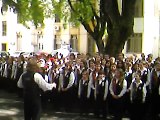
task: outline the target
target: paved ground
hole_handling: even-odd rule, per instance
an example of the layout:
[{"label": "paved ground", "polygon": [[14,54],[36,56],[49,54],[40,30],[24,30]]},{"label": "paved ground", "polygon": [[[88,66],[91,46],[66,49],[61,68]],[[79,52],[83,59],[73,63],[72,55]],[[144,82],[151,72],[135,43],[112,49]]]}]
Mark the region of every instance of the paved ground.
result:
[{"label": "paved ground", "polygon": [[[0,120],[23,120],[23,100],[22,102],[21,98],[17,97],[18,96],[14,93],[9,93],[5,91],[0,90]],[[91,119],[94,120],[93,115],[88,116],[90,117],[83,117],[78,115],[80,114],[76,113],[70,113],[55,111],[57,112],[53,111],[52,110],[52,109],[48,107],[47,109],[43,109],[42,118],[42,120],[87,120]]]},{"label": "paved ground", "polygon": [[[18,97],[17,96],[15,93],[11,93],[1,90],[0,91],[0,120],[24,120],[23,117],[23,101]],[[86,117],[87,116],[82,117],[84,116],[79,116],[79,114],[75,112],[69,113],[57,111],[52,111],[51,107],[46,108],[48,109],[43,109],[42,118],[41,120],[97,120],[97,118],[94,118],[93,114],[90,115]]]}]

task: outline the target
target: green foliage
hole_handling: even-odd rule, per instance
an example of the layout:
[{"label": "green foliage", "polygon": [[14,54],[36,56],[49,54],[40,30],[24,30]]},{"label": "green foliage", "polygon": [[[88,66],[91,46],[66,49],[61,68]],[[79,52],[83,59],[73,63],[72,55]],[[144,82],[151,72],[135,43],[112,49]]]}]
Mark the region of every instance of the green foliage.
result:
[{"label": "green foliage", "polygon": [[9,5],[10,7],[15,9],[17,14],[18,14],[18,22],[19,22],[27,26],[27,22],[31,22],[29,21],[34,22],[32,23],[36,26],[34,27],[43,27],[44,25],[43,20],[44,22],[44,11],[45,3],[43,1],[39,0],[17,0],[17,2],[14,2],[14,0],[4,0],[2,1],[4,5]]},{"label": "green foliage", "polygon": [[43,25],[44,18],[44,11],[43,13],[44,10],[42,4],[42,2],[38,0],[31,0],[30,12],[35,26],[38,27],[40,26],[41,28],[44,24]]},{"label": "green foliage", "polygon": [[3,0],[3,2],[11,7],[16,7],[16,13],[18,13],[18,21],[23,24],[24,24],[25,26],[28,21],[32,21],[34,23],[35,27],[40,27],[44,26],[44,18],[52,17],[56,14],[58,15],[60,19],[66,23],[70,22],[74,24],[75,26],[79,26],[79,25],[82,21],[89,22],[93,16],[93,12],[92,9],[95,8],[93,0],[17,0],[17,2],[14,2],[14,0]]},{"label": "green foliage", "polygon": [[[66,24],[70,23],[78,27],[81,23],[82,24],[90,36],[92,37],[96,44],[99,51],[100,52],[107,51],[111,51],[111,55],[122,49],[128,36],[130,36],[133,30],[134,20],[134,9],[135,1],[137,0],[121,0],[123,5],[122,6],[122,12],[120,15],[118,7],[118,1],[116,0],[16,0],[18,2],[14,2],[15,0],[2,0],[2,1],[4,5],[8,5],[16,10],[18,14],[19,22],[23,23],[25,25],[28,21],[32,21],[36,28],[39,27],[43,27],[44,25],[44,18],[46,18],[51,17],[49,18],[55,17],[55,15],[59,17],[63,23],[63,26],[66,27]],[[104,45],[104,41],[102,41],[104,35],[108,36],[107,43],[105,40],[105,47]],[[117,51],[112,51],[109,49],[113,49],[113,45],[117,46],[118,44]]]},{"label": "green foliage", "polygon": [[58,15],[62,21],[63,20],[65,22],[69,22],[74,24],[75,26],[79,26],[82,21],[89,22],[92,17],[93,17],[92,9],[93,5],[91,8],[92,2],[91,4],[92,0],[83,0],[83,3],[82,1],[78,1],[74,0],[70,1],[70,4],[69,2],[65,0],[61,0],[57,1],[52,0],[52,2],[54,6],[53,13]]},{"label": "green foliage", "polygon": [[[17,11],[18,15],[18,22],[25,24],[25,22],[31,20],[32,18],[30,15],[29,2],[28,0],[27,1],[25,0],[17,0],[17,3],[18,7],[17,5],[18,9]],[[25,21],[24,19],[25,17]]]}]

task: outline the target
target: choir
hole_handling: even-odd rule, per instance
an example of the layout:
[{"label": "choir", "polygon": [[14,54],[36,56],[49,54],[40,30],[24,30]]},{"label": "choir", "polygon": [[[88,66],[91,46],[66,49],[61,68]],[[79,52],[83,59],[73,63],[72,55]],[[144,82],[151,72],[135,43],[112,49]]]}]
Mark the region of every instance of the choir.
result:
[{"label": "choir", "polygon": [[[39,72],[43,77],[46,82],[51,83],[56,83],[57,88],[49,92],[42,92],[42,102],[46,100],[50,100],[53,104],[55,109],[63,109],[66,111],[71,111],[75,109],[79,111],[81,115],[87,115],[92,112],[98,118],[106,118],[110,115],[113,115],[115,120],[121,120],[124,115],[128,115],[131,120],[157,120],[159,119],[158,115],[160,111],[158,108],[160,107],[160,57],[153,59],[152,53],[146,56],[143,52],[139,58],[135,58],[132,56],[127,57],[122,53],[120,53],[115,57],[98,53],[94,55],[88,55],[80,54],[74,55],[72,52],[69,56],[65,57],[61,56],[61,57],[49,55],[37,56],[39,55],[32,56],[37,62],[39,66]],[[17,92],[20,97],[23,89],[17,88],[17,82],[22,73],[26,71],[26,67],[27,61],[31,58],[25,58],[21,55],[15,58],[10,56],[6,58],[0,58],[0,78],[1,76],[0,84],[1,88],[6,88],[11,92]]]}]

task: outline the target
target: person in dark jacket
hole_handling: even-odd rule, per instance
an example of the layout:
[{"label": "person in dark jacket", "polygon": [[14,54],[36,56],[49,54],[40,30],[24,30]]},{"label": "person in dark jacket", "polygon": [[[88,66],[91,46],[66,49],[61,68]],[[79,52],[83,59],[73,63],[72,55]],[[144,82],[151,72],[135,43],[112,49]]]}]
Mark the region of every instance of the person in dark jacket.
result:
[{"label": "person in dark jacket", "polygon": [[26,72],[23,73],[20,77],[17,83],[17,85],[19,88],[23,88],[24,107],[24,120],[40,120],[41,106],[41,97],[40,92],[42,88],[43,91],[52,90],[54,88],[56,88],[56,84],[54,83],[50,84],[46,82],[42,76],[42,75],[37,72],[39,68],[39,67],[35,59],[30,59],[27,64],[27,68]]}]

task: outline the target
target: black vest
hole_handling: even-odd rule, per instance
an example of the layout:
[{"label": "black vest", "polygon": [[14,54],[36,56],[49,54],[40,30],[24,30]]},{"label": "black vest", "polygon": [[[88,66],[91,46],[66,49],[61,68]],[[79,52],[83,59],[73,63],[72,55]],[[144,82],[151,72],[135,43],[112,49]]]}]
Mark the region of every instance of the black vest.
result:
[{"label": "black vest", "polygon": [[18,62],[17,67],[16,79],[20,79],[19,78],[23,72],[23,65],[24,63],[19,64]]},{"label": "black vest", "polygon": [[7,78],[11,79],[12,71],[12,64],[7,64]]},{"label": "black vest", "polygon": [[122,84],[121,86],[122,83],[119,83],[119,80],[116,84],[116,91],[114,91],[115,96],[116,95],[119,95],[121,92],[123,88]]},{"label": "black vest", "polygon": [[142,102],[143,98],[143,89],[144,83],[140,83],[137,88],[136,85],[136,84],[137,83],[133,82],[133,95],[132,96],[133,102]]},{"label": "black vest", "polygon": [[69,82],[69,80],[71,72],[68,72],[65,76],[64,74],[63,81],[63,88],[66,88],[68,86]]},{"label": "black vest", "polygon": [[34,74],[36,73],[28,71],[22,75],[22,82],[23,86],[24,90],[23,88],[24,96],[24,100],[26,97],[27,100],[34,101],[40,100],[40,89],[38,85],[34,80]]},{"label": "black vest", "polygon": [[81,97],[86,97],[87,96],[88,86],[89,81],[88,80],[83,83],[83,82],[82,78],[80,82],[81,86],[80,84],[81,90]]},{"label": "black vest", "polygon": [[158,95],[159,93],[160,77],[160,76],[157,76],[157,72],[154,70],[156,69],[154,69],[151,76],[151,90],[152,94]]},{"label": "black vest", "polygon": [[97,87],[96,90],[97,88],[97,93],[95,93],[103,97],[104,95],[105,90],[105,86],[106,80],[102,80],[102,82],[100,84],[98,80],[97,82]]}]

